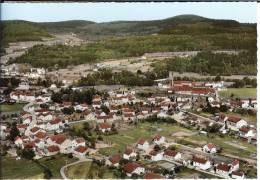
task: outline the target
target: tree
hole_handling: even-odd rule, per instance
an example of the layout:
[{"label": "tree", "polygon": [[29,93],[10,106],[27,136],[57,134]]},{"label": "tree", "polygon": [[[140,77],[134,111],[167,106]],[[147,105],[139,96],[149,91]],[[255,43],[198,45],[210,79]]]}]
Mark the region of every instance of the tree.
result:
[{"label": "tree", "polygon": [[35,152],[33,150],[29,149],[23,149],[21,152],[21,157],[28,160],[32,160],[34,158],[35,154]]},{"label": "tree", "polygon": [[62,111],[63,113],[69,115],[73,114],[73,112],[75,112],[74,108],[73,107],[69,107],[67,108],[63,108]]},{"label": "tree", "polygon": [[217,75],[215,78],[215,81],[221,81],[221,76]]},{"label": "tree", "polygon": [[101,105],[101,107],[102,111],[106,113],[107,114],[109,114],[110,111],[108,107],[104,105]]},{"label": "tree", "polygon": [[16,137],[20,135],[20,133],[16,125],[16,123],[12,124],[12,126],[10,132],[10,136],[9,137],[11,141],[14,141]]}]

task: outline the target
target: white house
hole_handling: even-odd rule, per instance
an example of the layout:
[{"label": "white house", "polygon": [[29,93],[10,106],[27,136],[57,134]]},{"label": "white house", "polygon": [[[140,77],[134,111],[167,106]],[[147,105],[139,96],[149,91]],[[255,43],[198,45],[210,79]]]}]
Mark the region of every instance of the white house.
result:
[{"label": "white house", "polygon": [[193,165],[194,167],[198,167],[199,169],[206,170],[210,168],[212,167],[210,166],[212,166],[210,161],[206,159],[197,157],[194,157],[193,160]]},{"label": "white house", "polygon": [[125,164],[123,168],[124,171],[128,177],[130,177],[134,174],[141,175],[145,173],[145,169],[137,163],[132,162],[128,162],[130,163]]},{"label": "white house", "polygon": [[141,139],[140,139],[137,144],[137,147],[138,149],[146,151],[149,147],[149,142],[147,140]]},{"label": "white house", "polygon": [[46,156],[50,156],[55,155],[59,153],[60,149],[58,146],[54,145],[49,145],[51,146],[48,146],[45,153],[46,153]]},{"label": "white house", "polygon": [[117,155],[114,155],[110,157],[106,160],[106,165],[110,166],[119,167],[119,163],[122,158],[123,157],[119,154],[115,154]]},{"label": "white house", "polygon": [[124,153],[123,156],[123,158],[128,160],[136,158],[137,155],[132,149],[128,148],[127,148]]},{"label": "white house", "polygon": [[165,143],[166,138],[165,137],[158,134],[154,136],[153,141],[155,144],[160,145],[164,143]]},{"label": "white house", "polygon": [[216,168],[216,173],[222,176],[227,178],[228,176],[229,178],[230,170],[230,166],[228,166],[228,165],[224,163],[221,163],[217,165]]},{"label": "white house", "polygon": [[226,122],[229,128],[233,130],[238,131],[238,129],[239,129],[244,126],[247,126],[248,125],[247,122],[239,117],[233,116],[229,116],[231,117],[226,117],[224,120],[224,122]]},{"label": "white house", "polygon": [[64,134],[56,134],[58,135],[54,135],[48,138],[47,139],[47,144],[52,145],[56,145],[60,148],[60,152],[63,153],[69,153],[71,149],[71,141],[68,139],[67,138]]},{"label": "white house", "polygon": [[110,124],[106,123],[101,123],[99,124],[98,125],[100,130],[102,130],[100,131],[104,133],[107,132],[111,131],[111,127],[112,127]]},{"label": "white house", "polygon": [[216,145],[212,143],[207,143],[209,144],[204,145],[202,149],[203,151],[204,152],[213,154],[217,152],[217,146]]},{"label": "white house", "polygon": [[73,152],[73,155],[80,158],[85,156],[86,152],[87,154],[87,149],[89,149],[85,146],[79,146],[75,148]]},{"label": "white house", "polygon": [[255,131],[254,130],[247,127],[243,127],[239,129],[239,136],[245,138],[255,137],[256,135]]},{"label": "white house", "polygon": [[160,151],[151,150],[153,151],[149,152],[150,157],[151,155],[151,160],[154,161],[159,161],[163,159],[163,152],[158,152]]},{"label": "white house", "polygon": [[47,123],[46,128],[47,130],[51,131],[55,131],[60,130],[63,126],[64,125],[61,119],[57,118]]},{"label": "white house", "polygon": [[163,155],[164,159],[170,161],[179,161],[181,158],[181,154],[182,153],[171,150],[165,150],[164,154]]},{"label": "white house", "polygon": [[72,148],[74,148],[80,146],[86,146],[86,143],[84,138],[77,138],[73,140],[72,143]]}]

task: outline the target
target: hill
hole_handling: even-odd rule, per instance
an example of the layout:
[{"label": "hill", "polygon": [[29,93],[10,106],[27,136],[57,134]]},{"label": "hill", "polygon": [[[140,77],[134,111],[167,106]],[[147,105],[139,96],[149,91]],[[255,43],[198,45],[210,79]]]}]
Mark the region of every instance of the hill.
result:
[{"label": "hill", "polygon": [[[105,59],[120,58],[136,56],[141,56],[145,53],[156,52],[183,51],[202,50],[202,51],[221,50],[246,50],[246,54],[223,56],[217,56],[215,57],[211,54],[202,55],[201,59],[197,58],[191,61],[188,60],[183,62],[182,70],[188,70],[201,73],[205,68],[210,70],[213,67],[215,75],[220,69],[222,74],[221,65],[226,62],[217,63],[219,59],[228,59],[229,63],[225,65],[226,69],[230,69],[230,73],[240,74],[239,68],[236,63],[245,64],[246,68],[242,73],[251,73],[255,74],[256,70],[256,24],[244,24],[231,20],[217,20],[191,15],[183,15],[162,20],[148,21],[121,21],[102,23],[96,23],[88,21],[71,21],[52,23],[40,23],[36,26],[52,33],[76,33],[77,35],[87,39],[96,39],[93,43],[84,44],[79,47],[73,47],[61,45],[51,46],[36,46],[20,57],[13,61],[19,63],[29,63],[37,67],[42,67],[51,68],[55,66],[59,68],[63,68],[69,65],[76,65],[85,63],[101,61]],[[196,66],[196,61],[200,61],[200,67]],[[205,71],[205,73],[211,73],[211,71]],[[214,63],[209,60],[214,59]],[[177,63],[180,61],[173,61]]]},{"label": "hill", "polygon": [[56,33],[75,33],[83,38],[92,39],[99,39],[104,37],[115,36],[143,35],[156,34],[188,34],[221,33],[219,32],[228,33],[236,33],[240,31],[247,32],[252,32],[256,31],[256,25],[245,25],[233,20],[217,20],[205,18],[200,16],[190,15],[181,15],[161,20],[143,21],[119,21],[100,23],[96,23],[89,21],[77,21],[79,20],[59,22],[43,23],[38,24],[44,28],[51,32]]},{"label": "hill", "polygon": [[2,45],[5,46],[9,43],[11,42],[28,41],[40,41],[43,39],[41,38],[52,37],[50,34],[50,33],[38,26],[37,23],[30,22],[26,21],[14,20],[16,21],[1,21],[0,23],[2,35],[1,42]]}]

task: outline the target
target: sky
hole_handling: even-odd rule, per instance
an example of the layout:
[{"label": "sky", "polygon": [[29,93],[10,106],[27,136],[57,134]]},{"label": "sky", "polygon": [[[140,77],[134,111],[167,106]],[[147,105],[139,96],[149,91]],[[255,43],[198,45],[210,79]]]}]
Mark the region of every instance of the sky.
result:
[{"label": "sky", "polygon": [[5,3],[1,4],[1,20],[24,20],[36,22],[50,22],[70,20],[87,20],[97,22],[105,22],[121,20],[153,20],[169,18],[177,15],[192,14],[214,19],[230,19],[245,23],[255,23],[257,19],[256,2],[195,2],[183,3],[179,2],[159,3],[115,3],[110,3]]}]

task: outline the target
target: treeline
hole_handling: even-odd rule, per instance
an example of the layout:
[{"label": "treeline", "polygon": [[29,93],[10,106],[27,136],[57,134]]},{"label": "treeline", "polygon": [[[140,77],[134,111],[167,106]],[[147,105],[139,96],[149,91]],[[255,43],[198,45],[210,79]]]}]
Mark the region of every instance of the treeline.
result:
[{"label": "treeline", "polygon": [[256,75],[257,71],[256,64],[257,62],[256,51],[241,52],[237,55],[219,54],[214,54],[209,51],[199,53],[196,57],[190,58],[172,58],[167,60],[164,64],[162,62],[153,64],[155,72],[161,75],[167,74],[170,71],[174,71],[182,73],[183,72],[193,72],[198,73],[202,75],[230,75],[234,74],[243,75]]},{"label": "treeline", "polygon": [[60,91],[56,93],[53,93],[51,97],[52,101],[58,103],[62,103],[64,101],[68,101],[73,103],[77,102],[78,103],[83,103],[92,104],[92,100],[94,95],[99,94],[101,93],[98,91],[92,88],[93,89],[82,90],[84,91],[77,91],[79,90],[74,91],[70,88],[66,88],[68,89],[63,89]]},{"label": "treeline", "polygon": [[96,72],[92,74],[88,74],[87,77],[81,78],[77,84],[79,86],[86,86],[105,85],[116,85],[114,84],[120,85],[139,86],[149,86],[153,85],[154,81],[156,78],[155,74],[152,72],[147,72],[143,73],[139,70],[138,73],[134,73],[129,71],[124,70],[120,72],[113,72],[109,69],[103,69],[102,71]]}]

